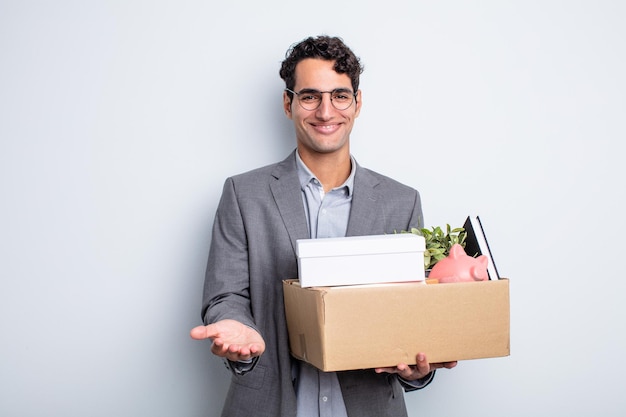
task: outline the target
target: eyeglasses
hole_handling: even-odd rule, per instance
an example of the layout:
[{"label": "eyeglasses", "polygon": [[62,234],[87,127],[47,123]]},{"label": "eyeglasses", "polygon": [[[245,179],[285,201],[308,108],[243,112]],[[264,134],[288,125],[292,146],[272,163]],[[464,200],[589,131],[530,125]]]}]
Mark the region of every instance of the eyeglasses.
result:
[{"label": "eyeglasses", "polygon": [[356,97],[357,94],[348,89],[339,88],[331,91],[319,91],[311,89],[305,89],[298,92],[288,89],[285,90],[297,96],[300,106],[304,109],[310,111],[318,109],[321,104],[323,95],[325,93],[329,93],[332,105],[338,110],[345,110],[351,106]]}]

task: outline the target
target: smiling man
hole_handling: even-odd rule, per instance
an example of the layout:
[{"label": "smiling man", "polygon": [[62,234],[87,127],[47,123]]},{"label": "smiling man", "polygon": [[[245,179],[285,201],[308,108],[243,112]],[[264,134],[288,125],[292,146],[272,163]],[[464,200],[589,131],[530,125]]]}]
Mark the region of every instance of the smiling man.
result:
[{"label": "smiling man", "polygon": [[196,340],[211,339],[211,351],[224,359],[233,376],[222,416],[347,417],[395,417],[407,415],[403,390],[410,391],[422,388],[432,381],[435,369],[455,367],[456,363],[429,364],[424,354],[418,353],[415,366],[400,364],[391,368],[333,372],[323,372],[290,356],[282,291],[282,280],[297,277],[296,239],[383,234],[422,226],[421,201],[416,190],[358,165],[350,151],[350,134],[362,105],[361,92],[358,88],[362,67],[357,56],[338,38],[322,36],[306,39],[290,48],[280,70],[280,75],[286,85],[283,94],[284,112],[294,125],[297,148],[281,162],[226,179],[215,220],[203,294],[202,318],[205,325],[191,329],[191,336]]}]

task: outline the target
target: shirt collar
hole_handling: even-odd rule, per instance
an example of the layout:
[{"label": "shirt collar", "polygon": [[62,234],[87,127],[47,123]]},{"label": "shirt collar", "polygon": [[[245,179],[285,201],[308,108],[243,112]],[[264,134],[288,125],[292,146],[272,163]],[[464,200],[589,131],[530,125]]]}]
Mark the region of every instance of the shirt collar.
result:
[{"label": "shirt collar", "polygon": [[[298,151],[295,152],[296,158],[296,163],[298,175],[301,187],[303,189],[313,180],[314,180],[321,184],[319,180],[310,170],[301,159]],[[347,188],[347,195],[351,195],[353,191],[355,174],[356,170],[356,162],[352,155],[350,155],[351,163],[351,171],[349,176],[346,181],[340,186],[333,189],[339,189],[345,187]]]}]

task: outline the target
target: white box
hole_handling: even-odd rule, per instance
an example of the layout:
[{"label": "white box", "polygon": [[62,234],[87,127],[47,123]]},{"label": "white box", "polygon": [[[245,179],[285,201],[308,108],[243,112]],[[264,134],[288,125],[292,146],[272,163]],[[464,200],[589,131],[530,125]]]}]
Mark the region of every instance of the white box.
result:
[{"label": "white box", "polygon": [[409,233],[348,237],[312,239],[301,239],[296,241],[296,250],[298,258],[299,279],[301,287],[322,286],[334,286],[397,282],[423,281],[425,279],[423,254],[425,250],[425,242],[424,237]]}]

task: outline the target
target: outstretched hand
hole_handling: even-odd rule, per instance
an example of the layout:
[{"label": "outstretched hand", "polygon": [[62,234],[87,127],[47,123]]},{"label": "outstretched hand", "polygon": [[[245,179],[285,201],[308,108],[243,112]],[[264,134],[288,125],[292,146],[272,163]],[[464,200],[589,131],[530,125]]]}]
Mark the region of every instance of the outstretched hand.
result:
[{"label": "outstretched hand", "polygon": [[265,351],[265,343],[261,335],[253,329],[237,321],[227,319],[205,326],[200,326],[193,328],[190,332],[191,337],[196,340],[212,339],[212,343],[211,350],[213,354],[234,361],[248,360],[254,357],[259,356]]},{"label": "outstretched hand", "polygon": [[413,381],[424,377],[434,370],[442,368],[451,369],[457,365],[456,361],[451,362],[433,363],[428,363],[426,355],[422,353],[417,353],[416,360],[417,364],[413,366],[410,366],[406,364],[399,364],[395,367],[375,368],[376,373],[388,372],[386,373],[395,373],[407,381]]}]

